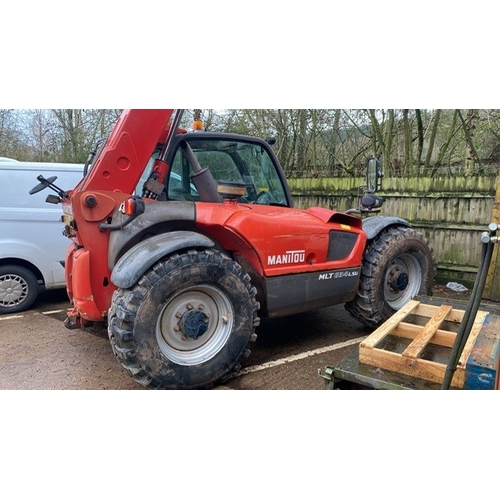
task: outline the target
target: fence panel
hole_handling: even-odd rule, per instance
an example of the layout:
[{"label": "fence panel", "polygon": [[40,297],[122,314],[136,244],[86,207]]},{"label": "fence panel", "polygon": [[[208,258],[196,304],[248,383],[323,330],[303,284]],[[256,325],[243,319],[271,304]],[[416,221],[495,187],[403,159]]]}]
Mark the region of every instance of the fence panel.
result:
[{"label": "fence panel", "polygon": [[[381,214],[397,216],[407,220],[427,237],[434,252],[439,282],[458,281],[469,286],[474,282],[479,264],[481,251],[480,235],[490,223],[492,217],[497,181],[496,177],[448,177],[434,178],[405,178],[384,179],[383,191],[378,193],[387,200]],[[342,212],[348,209],[358,206],[358,186],[363,185],[363,179],[291,179],[290,184],[296,208],[308,208],[314,206],[321,206]]]}]

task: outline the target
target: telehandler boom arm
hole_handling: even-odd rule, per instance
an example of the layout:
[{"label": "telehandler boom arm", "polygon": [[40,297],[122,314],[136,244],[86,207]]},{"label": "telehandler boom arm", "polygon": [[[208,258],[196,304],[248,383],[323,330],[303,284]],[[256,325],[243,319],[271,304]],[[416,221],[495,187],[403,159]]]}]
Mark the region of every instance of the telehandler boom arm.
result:
[{"label": "telehandler boom arm", "polygon": [[77,190],[99,190],[131,194],[137,184],[146,165],[158,144],[167,142],[167,137],[171,129],[176,130],[175,126],[169,126],[169,121],[174,113],[172,109],[130,109],[124,110],[113,130],[92,165],[87,175],[77,187]]}]

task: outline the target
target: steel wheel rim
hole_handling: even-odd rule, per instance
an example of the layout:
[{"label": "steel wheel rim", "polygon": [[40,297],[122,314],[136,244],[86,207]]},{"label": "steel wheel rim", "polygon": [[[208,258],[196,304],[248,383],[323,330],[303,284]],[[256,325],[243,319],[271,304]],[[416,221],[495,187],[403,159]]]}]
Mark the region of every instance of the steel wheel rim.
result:
[{"label": "steel wheel rim", "polygon": [[[210,285],[200,285],[186,289],[172,297],[162,310],[159,316],[156,328],[157,341],[161,351],[169,360],[177,364],[187,366],[197,365],[212,359],[224,346],[232,333],[234,322],[234,314],[230,299],[219,289]],[[202,330],[198,337],[194,338],[189,336],[186,324],[191,321],[197,325],[203,324]]]},{"label": "steel wheel rim", "polygon": [[405,304],[419,293],[422,280],[422,270],[418,260],[414,255],[406,254],[397,257],[390,264],[385,275],[384,288],[384,295],[387,302],[393,310],[400,310]]},{"label": "steel wheel rim", "polygon": [[7,308],[11,308],[17,306],[26,300],[29,292],[29,284],[21,276],[13,274],[8,274],[0,276],[0,306]]}]

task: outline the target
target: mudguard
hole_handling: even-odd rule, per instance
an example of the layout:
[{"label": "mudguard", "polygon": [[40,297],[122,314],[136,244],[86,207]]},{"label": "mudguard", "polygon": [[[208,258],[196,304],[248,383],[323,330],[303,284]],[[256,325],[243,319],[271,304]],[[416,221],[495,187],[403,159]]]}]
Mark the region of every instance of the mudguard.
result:
[{"label": "mudguard", "polygon": [[136,284],[149,268],[162,258],[174,252],[188,248],[210,248],[215,246],[215,243],[207,237],[195,232],[187,231],[176,231],[154,236],[136,245],[121,257],[114,268],[111,277],[112,283],[119,288],[126,289],[130,288]]},{"label": "mudguard", "polygon": [[396,217],[374,216],[376,217],[370,217],[364,220],[363,221],[363,229],[367,236],[367,240],[372,240],[385,229],[390,226],[400,226],[411,227],[411,224],[407,221],[403,219]]}]

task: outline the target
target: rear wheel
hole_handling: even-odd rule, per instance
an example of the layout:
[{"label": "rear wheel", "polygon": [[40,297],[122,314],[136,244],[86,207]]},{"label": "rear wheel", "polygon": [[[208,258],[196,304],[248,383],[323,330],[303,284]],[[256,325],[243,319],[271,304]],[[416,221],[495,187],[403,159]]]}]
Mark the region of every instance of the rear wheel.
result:
[{"label": "rear wheel", "polygon": [[249,354],[248,343],[256,340],[255,329],[258,324],[257,311],[259,307],[255,299],[256,291],[250,284],[250,280],[237,263],[220,253],[212,250],[204,250],[172,255],[149,271],[136,286],[129,290],[119,290],[115,293],[109,315],[109,336],[115,354],[122,365],[137,382],[146,387],[161,389],[197,389],[209,387],[239,368],[239,362],[242,357]]},{"label": "rear wheel", "polygon": [[0,266],[0,314],[4,314],[20,312],[29,308],[34,302],[38,295],[38,284],[37,279],[31,271],[22,266],[10,265]]},{"label": "rear wheel", "polygon": [[432,251],[427,241],[419,232],[407,227],[393,227],[384,231],[368,245],[364,256],[359,290],[354,300],[346,305],[346,309],[358,320],[369,327],[376,327],[388,319],[397,311],[417,295],[431,295],[435,273]]}]

